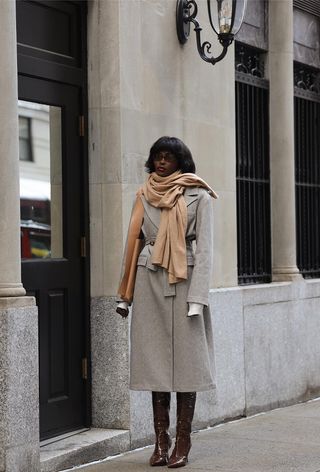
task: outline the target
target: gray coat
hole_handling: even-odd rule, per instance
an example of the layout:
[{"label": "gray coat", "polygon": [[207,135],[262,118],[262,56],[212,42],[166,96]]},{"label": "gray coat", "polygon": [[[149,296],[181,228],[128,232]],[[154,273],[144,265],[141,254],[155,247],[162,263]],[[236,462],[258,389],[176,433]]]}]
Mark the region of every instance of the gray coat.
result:
[{"label": "gray coat", "polygon": [[[187,249],[188,280],[169,285],[167,272],[151,263],[153,244],[159,227],[161,210],[154,208],[142,197],[145,211],[142,229],[145,237],[145,245],[139,257],[132,312],[131,327],[130,388],[134,390],[169,391],[202,391],[214,388],[214,366],[212,329],[210,311],[208,305],[208,296],[212,265],[212,232],[213,228],[212,197],[202,188],[192,187],[185,190],[184,197],[187,203],[188,221],[186,237]],[[188,308],[187,301],[205,304],[203,316],[187,317]],[[196,248],[194,252],[192,240],[196,242]]]}]

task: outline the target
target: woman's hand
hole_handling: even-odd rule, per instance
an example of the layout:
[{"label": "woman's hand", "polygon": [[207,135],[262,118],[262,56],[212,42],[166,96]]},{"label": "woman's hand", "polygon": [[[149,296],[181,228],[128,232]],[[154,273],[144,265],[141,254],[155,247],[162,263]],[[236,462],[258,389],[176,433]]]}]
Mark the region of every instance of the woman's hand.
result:
[{"label": "woman's hand", "polygon": [[121,302],[117,305],[116,312],[122,316],[122,318],[127,318],[129,313],[128,304],[127,302]]}]

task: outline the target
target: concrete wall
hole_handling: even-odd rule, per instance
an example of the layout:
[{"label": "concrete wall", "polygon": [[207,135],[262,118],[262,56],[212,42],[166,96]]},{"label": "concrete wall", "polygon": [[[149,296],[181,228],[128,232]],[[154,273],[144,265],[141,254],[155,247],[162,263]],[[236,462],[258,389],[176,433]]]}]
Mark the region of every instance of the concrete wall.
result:
[{"label": "concrete wall", "polygon": [[[320,329],[319,309],[320,305],[320,280],[302,281],[286,282],[244,287],[227,288],[212,290],[210,296],[215,347],[216,391],[203,393],[199,393],[193,425],[194,429],[206,427],[226,420],[308,400],[320,396],[320,346],[318,340]],[[131,392],[132,415],[131,434],[132,448],[152,441],[152,418],[150,393]],[[174,426],[175,408],[173,404],[172,418]]]},{"label": "concrete wall", "polygon": [[228,415],[249,414],[307,400],[320,394],[320,350],[317,339],[320,328],[319,310],[320,304],[320,280],[286,282],[218,290],[211,293],[211,299],[216,347],[217,399],[215,417],[221,419]]},{"label": "concrete wall", "polygon": [[[178,43],[175,27],[175,2],[171,0],[91,0],[88,11],[89,66],[89,121],[91,260],[92,395],[93,426],[130,429],[132,448],[149,442],[153,436],[150,392],[129,392],[128,384],[129,323],[115,314],[115,298],[127,225],[135,191],[145,178],[143,166],[152,143],[163,134],[176,135],[186,142],[193,152],[198,171],[221,196],[215,204],[214,249],[214,277],[212,281],[211,300],[214,327],[217,391],[199,394],[194,424],[195,428],[309,398],[319,394],[320,381],[319,374],[320,349],[315,340],[319,331],[320,281],[307,282],[299,278],[295,281],[237,288],[236,219],[234,67],[233,46],[222,62],[213,67],[201,60],[196,49],[194,32],[184,47]],[[206,2],[202,0],[199,4],[200,20],[205,16]],[[204,39],[214,38],[212,33],[204,26]]]},{"label": "concrete wall", "polygon": [[[237,284],[236,258],[235,135],[233,46],[222,62],[213,67],[201,60],[196,49],[194,31],[187,44],[182,48],[177,39],[175,24],[175,2],[171,0],[154,1],[148,0],[89,0],[89,106],[91,217],[92,296],[115,296],[118,284],[123,246],[129,215],[136,190],[145,179],[144,164],[151,146],[156,139],[165,134],[175,135],[186,141],[194,155],[198,172],[219,194],[221,198],[216,206],[215,242],[216,254],[213,286],[219,287]],[[212,39],[217,52],[221,50],[212,31],[204,27],[204,39]],[[201,0],[198,7],[202,18],[206,12],[206,1]]]},{"label": "concrete wall", "polygon": [[[307,400],[320,395],[320,347],[318,341],[320,326],[319,310],[320,306],[320,280],[301,280],[294,282],[285,282],[243,287],[234,287],[211,290],[210,297],[215,348],[216,391],[199,393],[194,422],[194,429],[201,428],[223,421]],[[123,328],[127,327],[125,321],[112,318],[111,307],[105,307],[109,309],[100,314],[102,318],[109,316],[112,321],[109,324],[108,343],[102,343],[106,331],[98,330],[100,334],[94,333],[94,339],[100,339],[100,359],[97,368],[100,377],[99,381],[101,386],[105,363],[109,361],[109,368],[105,379],[109,398],[100,404],[95,416],[99,426],[125,427],[131,430],[131,447],[137,447],[151,442],[153,437],[151,396],[149,392],[128,392],[127,380],[128,376],[127,354],[128,344]],[[173,429],[175,422],[175,402],[174,400],[171,415]],[[116,367],[110,370],[110,362],[112,358],[116,359]],[[94,388],[98,388],[97,382]]]},{"label": "concrete wall", "polygon": [[39,448],[39,404],[38,339],[38,311],[33,297],[17,297],[7,298],[1,297],[0,302],[0,432],[0,472],[7,472],[12,471],[23,472],[32,471],[36,472],[40,471]]},{"label": "concrete wall", "polygon": [[[90,198],[91,262],[91,283],[92,305],[91,315],[93,394],[93,425],[101,427],[131,428],[137,440],[150,430],[150,421],[140,424],[145,419],[139,414],[150,401],[144,399],[148,394],[128,393],[128,323],[116,316],[114,298],[118,285],[122,254],[129,217],[135,192],[145,179],[144,165],[153,141],[166,134],[180,137],[190,147],[197,165],[197,171],[220,195],[215,211],[214,243],[215,247],[215,267],[212,287],[234,286],[237,282],[236,237],[235,131],[233,46],[223,61],[214,67],[202,61],[197,52],[194,31],[184,48],[178,42],[175,24],[175,2],[171,0],[154,1],[150,0],[95,0],[88,2],[88,39]],[[213,40],[216,54],[221,51],[214,34],[205,26],[206,0],[200,0],[199,5],[200,20],[204,25],[204,40]]]}]

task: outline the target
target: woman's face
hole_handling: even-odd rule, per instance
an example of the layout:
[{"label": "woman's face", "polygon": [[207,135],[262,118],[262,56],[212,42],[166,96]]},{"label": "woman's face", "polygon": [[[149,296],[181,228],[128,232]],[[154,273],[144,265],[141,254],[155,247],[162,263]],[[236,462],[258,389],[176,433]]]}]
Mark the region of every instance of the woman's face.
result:
[{"label": "woman's face", "polygon": [[178,170],[179,166],[179,164],[177,158],[171,153],[167,151],[160,151],[153,159],[153,161],[155,169],[156,174],[162,177],[166,177]]}]

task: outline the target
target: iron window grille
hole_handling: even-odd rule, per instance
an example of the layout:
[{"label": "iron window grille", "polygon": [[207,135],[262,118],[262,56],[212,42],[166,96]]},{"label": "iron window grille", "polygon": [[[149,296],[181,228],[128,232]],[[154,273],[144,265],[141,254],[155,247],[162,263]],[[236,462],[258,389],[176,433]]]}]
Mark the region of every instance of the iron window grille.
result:
[{"label": "iron window grille", "polygon": [[270,212],[270,177],[269,154],[269,83],[264,77],[264,52],[251,47],[236,43],[235,55],[236,101],[236,154],[237,208],[237,237],[238,259],[238,284],[266,283],[271,281],[271,235]]},{"label": "iron window grille", "polygon": [[297,250],[297,264],[300,271],[305,278],[315,278],[320,277],[320,138],[319,134],[320,124],[320,71],[295,62],[294,69],[294,89],[295,95],[294,99],[295,113],[295,159],[296,203],[296,228]]},{"label": "iron window grille", "polygon": [[320,17],[320,4],[319,0],[293,0],[293,5],[294,7],[306,12],[314,15]]}]

